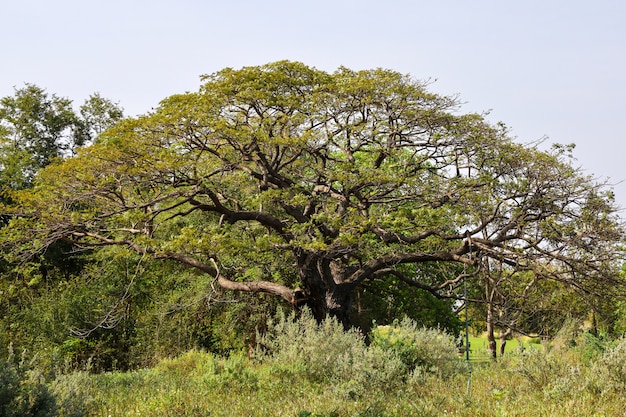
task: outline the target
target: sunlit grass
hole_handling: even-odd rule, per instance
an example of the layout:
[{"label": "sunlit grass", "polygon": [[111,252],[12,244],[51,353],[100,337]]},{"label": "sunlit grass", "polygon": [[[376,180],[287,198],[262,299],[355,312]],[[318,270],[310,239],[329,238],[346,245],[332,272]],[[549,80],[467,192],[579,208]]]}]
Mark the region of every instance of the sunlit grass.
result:
[{"label": "sunlit grass", "polygon": [[[470,337],[470,360],[473,362],[482,362],[489,361],[491,357],[488,350],[488,343],[487,338],[483,336],[479,337],[472,336],[474,337]],[[516,338],[512,338],[507,341],[505,348],[505,355],[515,354],[524,349],[539,349],[541,346],[538,340],[524,336]],[[500,355],[500,341],[497,339],[497,354]]]},{"label": "sunlit grass", "polygon": [[462,374],[445,381],[432,377],[419,384],[408,384],[390,393],[382,387],[355,398],[329,385],[275,373],[273,369],[252,363],[243,358],[229,359],[217,359],[209,353],[191,352],[158,368],[127,373],[111,373],[92,376],[90,390],[96,401],[91,405],[90,416],[330,416],[604,416],[621,415],[626,404],[623,396],[616,393],[599,397],[587,392],[582,395],[538,389],[516,370],[518,358],[473,365],[469,389],[467,383],[469,374]]},{"label": "sunlit grass", "polygon": [[[482,348],[483,339],[473,338],[473,360],[469,367],[459,366],[456,373],[444,377],[436,372],[409,374],[396,384],[376,383],[364,389],[357,380],[321,372],[314,374],[304,372],[298,363],[276,363],[270,356],[252,360],[243,354],[234,354],[227,358],[200,351],[191,351],[177,358],[162,361],[154,368],[124,373],[120,372],[107,373],[80,378],[82,394],[88,399],[88,416],[199,416],[269,416],[324,417],[364,416],[373,417],[404,416],[551,416],[612,416],[623,415],[626,405],[624,393],[626,342],[611,355],[606,356],[607,363],[582,360],[590,351],[585,345],[587,338],[581,338],[576,346],[562,345],[547,349],[523,339],[509,341],[505,356],[496,360],[480,360],[477,351]],[[618,372],[612,382],[605,372]],[[322,353],[313,360],[326,362]],[[461,363],[465,362],[462,357],[454,357]]]}]

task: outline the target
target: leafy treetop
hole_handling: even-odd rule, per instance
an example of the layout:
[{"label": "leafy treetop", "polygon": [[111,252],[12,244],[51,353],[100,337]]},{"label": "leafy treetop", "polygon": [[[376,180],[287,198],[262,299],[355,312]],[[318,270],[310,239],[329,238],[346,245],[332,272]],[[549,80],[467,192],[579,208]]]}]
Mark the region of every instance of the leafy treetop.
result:
[{"label": "leafy treetop", "polygon": [[462,275],[458,268],[431,275],[431,264],[476,266],[479,259],[495,261],[514,271],[529,271],[542,279],[552,279],[588,291],[600,291],[613,283],[617,248],[623,232],[607,189],[569,164],[563,149],[546,152],[512,142],[503,125],[491,126],[479,114],[459,114],[457,99],[429,93],[426,84],[396,72],[382,69],[355,71],[343,67],[331,74],[295,62],[282,61],[261,66],[229,69],[205,76],[200,91],[168,97],[154,113],[121,122],[101,134],[95,144],[79,151],[78,155],[41,171],[35,189],[19,194],[18,216],[2,233],[16,256],[27,259],[61,238],[79,249],[94,249],[108,245],[122,245],[147,256],[183,263],[215,277],[216,283],[227,289],[275,294],[295,305],[308,304],[319,318],[331,313],[347,324],[351,301],[358,286],[373,280],[398,279],[441,296],[454,296]]}]

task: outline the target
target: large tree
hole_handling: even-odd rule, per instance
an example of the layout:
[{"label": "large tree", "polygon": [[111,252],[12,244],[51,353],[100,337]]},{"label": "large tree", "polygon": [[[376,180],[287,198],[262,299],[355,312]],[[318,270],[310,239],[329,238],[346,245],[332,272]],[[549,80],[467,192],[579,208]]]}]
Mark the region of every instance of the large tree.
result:
[{"label": "large tree", "polygon": [[441,296],[456,296],[465,272],[490,258],[511,269],[592,292],[602,291],[615,280],[616,243],[622,239],[622,230],[607,189],[572,166],[562,152],[546,152],[511,141],[504,126],[491,126],[479,114],[459,114],[457,99],[427,92],[427,84],[390,70],[353,71],[342,67],[332,74],[297,63],[284,61],[237,70],[226,69],[205,77],[200,91],[168,97],[155,112],[120,123],[103,133],[93,146],[81,150],[77,156],[42,170],[35,189],[18,195],[21,206],[3,238],[14,254],[25,260],[59,240],[68,241],[77,250],[118,244],[154,260],[179,262],[214,277],[216,284],[228,290],[271,293],[296,306],[309,305],[318,319],[330,313],[349,325],[350,307],[357,289],[368,282],[394,279]]}]

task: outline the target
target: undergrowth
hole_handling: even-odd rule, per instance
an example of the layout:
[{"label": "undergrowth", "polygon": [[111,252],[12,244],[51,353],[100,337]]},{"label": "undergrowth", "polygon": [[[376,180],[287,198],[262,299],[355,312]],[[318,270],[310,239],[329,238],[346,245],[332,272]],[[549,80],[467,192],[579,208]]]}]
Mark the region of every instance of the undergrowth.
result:
[{"label": "undergrowth", "polygon": [[[259,346],[251,357],[240,352],[222,356],[194,349],[176,358],[163,360],[155,367],[133,371],[96,374],[77,372],[59,376],[45,382],[42,375],[13,364],[0,368],[1,393],[0,404],[22,404],[22,414],[5,414],[1,415],[118,416],[268,416],[323,417],[363,416],[376,417],[403,416],[621,416],[626,405],[626,340],[606,341],[589,334],[568,335],[569,340],[554,340],[543,348],[520,350],[496,361],[468,366],[458,355],[451,337],[437,330],[419,328],[408,320],[375,329],[368,339],[356,331],[344,331],[340,324],[330,319],[318,324],[308,314],[297,320],[293,317],[278,316],[268,327],[268,332],[258,338]],[[22,400],[30,388],[34,397],[41,395],[53,406],[39,414]]]}]

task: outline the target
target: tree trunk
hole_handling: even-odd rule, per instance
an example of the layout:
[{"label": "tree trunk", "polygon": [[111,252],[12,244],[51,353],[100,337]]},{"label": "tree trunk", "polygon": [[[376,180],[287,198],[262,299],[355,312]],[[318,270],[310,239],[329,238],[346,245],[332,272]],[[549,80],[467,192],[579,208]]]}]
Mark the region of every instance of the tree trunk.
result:
[{"label": "tree trunk", "polygon": [[598,337],[599,332],[598,331],[598,326],[596,314],[595,309],[592,309],[591,312],[591,327],[590,331],[591,333],[594,337]]},{"label": "tree trunk", "polygon": [[299,263],[299,273],[304,289],[303,288],[305,298],[304,304],[310,308],[315,318],[320,322],[329,316],[334,317],[347,328],[351,327],[350,316],[350,311],[353,299],[353,295],[354,285],[342,283],[346,275],[344,270],[333,262],[328,260],[320,259],[313,261],[307,257],[303,262]]},{"label": "tree trunk", "polygon": [[350,313],[353,298],[352,295],[351,287],[347,287],[344,285],[335,286],[327,289],[325,294],[324,309],[326,310],[325,315],[335,317],[339,322],[343,324],[346,329],[351,326]]},{"label": "tree trunk", "polygon": [[505,347],[507,343],[507,338],[512,334],[512,330],[511,328],[507,328],[507,330],[500,335],[500,354],[501,358],[503,356],[505,351]]},{"label": "tree trunk", "polygon": [[319,322],[330,316],[335,318],[347,328],[351,327],[350,315],[350,311],[352,303],[352,297],[351,290],[345,288],[345,283],[344,286],[335,286],[328,288],[309,288],[306,300],[305,305],[310,308],[315,318]]},{"label": "tree trunk", "polygon": [[493,316],[493,306],[490,302],[487,305],[487,316],[486,325],[488,345],[488,350],[490,355],[492,359],[497,359],[497,345],[494,333]]},{"label": "tree trunk", "polygon": [[494,300],[495,292],[491,288],[489,277],[488,277],[485,284],[485,292],[487,303],[486,329],[487,331],[488,349],[489,353],[492,359],[497,359],[497,345],[494,333]]}]

